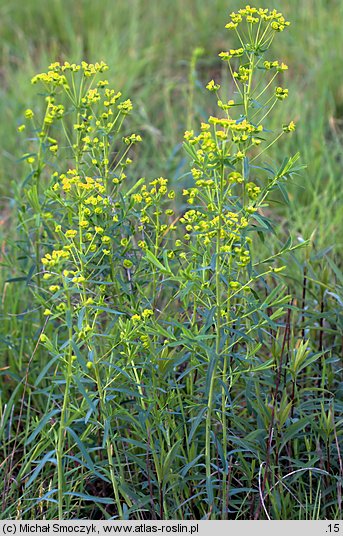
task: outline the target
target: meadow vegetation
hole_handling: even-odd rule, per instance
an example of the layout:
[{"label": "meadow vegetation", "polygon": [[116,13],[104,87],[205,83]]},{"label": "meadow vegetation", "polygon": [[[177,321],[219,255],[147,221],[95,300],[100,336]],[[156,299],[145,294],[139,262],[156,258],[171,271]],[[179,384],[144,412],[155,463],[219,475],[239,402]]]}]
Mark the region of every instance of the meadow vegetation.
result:
[{"label": "meadow vegetation", "polygon": [[54,0],[46,12],[36,3],[1,5],[2,26],[2,192],[0,424],[2,518],[21,519],[336,519],[342,516],[342,317],[341,195],[343,89],[336,74],[342,6],[341,2],[290,2],[271,11],[230,2],[230,15],[224,2],[194,1],[192,7],[178,1],[147,4],[138,0],[114,5],[106,0],[100,5],[86,1],[73,5]]}]

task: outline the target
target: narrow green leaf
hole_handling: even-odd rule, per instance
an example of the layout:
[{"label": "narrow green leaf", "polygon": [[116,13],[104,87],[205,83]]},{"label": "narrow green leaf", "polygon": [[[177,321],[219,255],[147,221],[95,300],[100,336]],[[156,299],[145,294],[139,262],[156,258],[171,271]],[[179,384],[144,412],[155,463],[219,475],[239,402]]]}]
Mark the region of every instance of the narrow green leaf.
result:
[{"label": "narrow green leaf", "polygon": [[43,417],[38,425],[35,429],[26,440],[25,444],[28,445],[34,440],[41,431],[43,428],[53,416],[60,413],[60,409],[54,409]]},{"label": "narrow green leaf", "polygon": [[150,262],[163,273],[172,275],[172,274],[169,267],[169,270],[164,266],[162,264],[150,250],[147,250],[146,253],[145,258]]}]

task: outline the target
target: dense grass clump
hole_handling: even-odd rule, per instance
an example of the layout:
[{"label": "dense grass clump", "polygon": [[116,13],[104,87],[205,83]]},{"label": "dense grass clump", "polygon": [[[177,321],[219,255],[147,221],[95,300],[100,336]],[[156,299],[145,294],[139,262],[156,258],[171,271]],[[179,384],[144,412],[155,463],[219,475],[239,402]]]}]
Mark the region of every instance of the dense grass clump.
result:
[{"label": "dense grass clump", "polygon": [[[231,14],[227,25],[232,45],[218,55],[227,74],[214,76],[205,86],[213,98],[210,115],[202,113],[199,127],[194,113],[196,71],[201,49],[195,49],[188,79],[186,125],[183,150],[189,162],[187,169],[180,147],[175,153],[174,179],[151,175],[151,168],[142,157],[144,131],[131,100],[109,84],[107,63],[57,61],[31,79],[41,102],[26,109],[18,128],[26,147],[21,163],[28,168],[23,180],[15,183],[13,196],[18,222],[15,241],[4,249],[3,260],[8,271],[13,264],[17,272],[5,282],[2,304],[6,329],[2,341],[5,359],[1,382],[2,517],[24,519],[316,519],[340,517],[343,469],[341,453],[342,391],[341,376],[342,274],[329,249],[318,249],[315,235],[299,224],[299,235],[291,239],[277,206],[283,201],[290,215],[297,207],[289,183],[300,182],[306,171],[297,149],[285,158],[283,141],[297,135],[296,119],[286,106],[291,93],[284,85],[289,68],[283,59],[276,59],[273,45],[287,35],[289,22],[279,11],[247,6]],[[305,188],[304,197],[314,195]]]}]

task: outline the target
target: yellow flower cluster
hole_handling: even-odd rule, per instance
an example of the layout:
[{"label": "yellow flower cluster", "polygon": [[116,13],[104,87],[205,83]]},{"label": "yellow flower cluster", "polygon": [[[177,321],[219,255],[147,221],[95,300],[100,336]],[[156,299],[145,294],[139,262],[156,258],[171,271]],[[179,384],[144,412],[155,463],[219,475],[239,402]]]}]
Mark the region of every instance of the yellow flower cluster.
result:
[{"label": "yellow flower cluster", "polygon": [[145,309],[139,314],[134,314],[131,316],[131,320],[135,323],[137,323],[143,320],[146,320],[150,318],[154,315],[153,310],[149,309]]},{"label": "yellow flower cluster", "polygon": [[[166,223],[162,223],[160,216],[164,213],[160,206],[167,199],[175,199],[175,190],[168,190],[168,179],[160,177],[155,179],[147,184],[143,184],[137,192],[132,194],[131,198],[134,205],[140,205],[140,224],[137,229],[142,232],[150,223],[154,226],[158,225],[158,233],[163,234],[167,229],[174,230],[175,228],[174,224],[169,225]],[[147,245],[144,239],[138,242],[138,247],[142,249],[147,249]],[[171,216],[175,213],[171,208],[167,208],[164,211],[165,216]]]},{"label": "yellow flower cluster", "polygon": [[126,115],[127,114],[131,111],[132,111],[133,107],[132,103],[130,99],[126,99],[128,100],[124,101],[118,105],[118,110],[122,111],[120,112]]},{"label": "yellow flower cluster", "polygon": [[[184,196],[188,196],[188,204],[194,204],[194,202],[199,193],[199,192],[198,188],[194,188],[185,189],[183,190],[183,194]],[[203,180],[201,179],[195,182],[199,186],[206,187],[210,187],[214,185],[214,181],[211,179]]]},{"label": "yellow flower cluster", "polygon": [[54,123],[55,119],[61,119],[64,115],[65,110],[63,105],[59,104],[55,105],[55,99],[52,97],[48,96],[47,99],[48,104],[46,114],[44,118],[44,123],[47,125],[51,125]]},{"label": "yellow flower cluster", "polygon": [[[185,239],[189,239],[189,233],[194,232],[200,241],[205,245],[207,245],[211,243],[216,235],[220,225],[220,239],[228,241],[236,240],[238,235],[238,231],[244,228],[248,225],[248,219],[244,216],[239,216],[236,212],[226,211],[219,216],[218,214],[212,218],[198,210],[191,209],[186,212],[180,220],[181,223],[184,224],[187,232]],[[223,252],[229,251],[224,246]]]},{"label": "yellow flower cluster", "polygon": [[289,93],[288,89],[283,88],[281,87],[277,87],[275,90],[275,97],[279,100],[283,100],[287,98]]},{"label": "yellow flower cluster", "polygon": [[234,171],[235,172],[231,172],[228,176],[228,179],[231,184],[238,183],[240,183],[239,184],[243,182],[243,178],[240,172]]},{"label": "yellow flower cluster", "polygon": [[76,237],[77,233],[77,231],[75,230],[70,229],[65,232],[65,237],[69,239],[69,238],[72,239]]},{"label": "yellow flower cluster", "polygon": [[82,104],[86,106],[90,106],[100,101],[101,97],[101,96],[97,88],[93,88],[95,89],[89,89],[86,94],[81,100]]},{"label": "yellow flower cluster", "polygon": [[53,250],[51,254],[49,253],[48,253],[43,257],[41,261],[44,266],[48,269],[52,268],[59,264],[61,260],[69,259],[70,255],[69,251],[65,249],[62,249],[58,250]]},{"label": "yellow flower cluster", "polygon": [[[59,182],[54,183],[53,190],[56,192],[62,190],[64,193],[69,192],[73,189],[73,191],[77,196],[84,197],[86,193],[93,190],[97,194],[103,194],[106,189],[101,178],[94,179],[90,177],[82,177],[78,175],[76,169],[69,169],[65,175],[64,173],[59,176]],[[101,198],[99,201],[106,201]],[[93,202],[87,203],[89,204],[94,204]],[[85,202],[87,202],[87,198]]]},{"label": "yellow flower cluster", "polygon": [[282,31],[291,24],[285,20],[284,16],[275,9],[271,10],[267,9],[252,7],[248,5],[244,8],[240,9],[237,13],[233,12],[230,15],[231,20],[226,26],[227,29],[236,29],[244,20],[250,24],[256,24],[262,21],[269,24],[271,28],[276,31]]},{"label": "yellow flower cluster", "polygon": [[123,138],[124,143],[127,145],[132,145],[136,143],[142,142],[142,138],[140,135],[134,134],[129,135],[131,136],[127,136]]},{"label": "yellow flower cluster", "polygon": [[240,57],[243,55],[244,51],[244,50],[242,47],[238,49],[230,49],[230,51],[224,51],[220,53],[219,52],[219,57],[222,59],[227,61],[234,57]]},{"label": "yellow flower cluster", "polygon": [[90,64],[84,61],[81,62],[81,67],[85,76],[89,77],[98,73],[102,73],[108,70],[108,66],[105,62],[101,61],[102,62],[97,62],[94,64],[90,63]]},{"label": "yellow flower cluster", "polygon": [[49,65],[49,71],[59,73],[68,71],[73,72],[79,72],[81,69],[86,77],[94,75],[98,73],[102,73],[108,70],[108,66],[105,62],[101,61],[94,64],[83,61],[79,64],[71,63],[66,61],[62,64],[59,62],[54,62]]},{"label": "yellow flower cluster", "polygon": [[237,79],[239,81],[244,82],[248,80],[251,74],[251,68],[243,67],[245,66],[240,66],[238,70],[238,71],[233,73],[233,77]]},{"label": "yellow flower cluster", "polygon": [[109,107],[115,105],[117,101],[121,97],[122,93],[120,92],[116,92],[112,89],[110,89],[106,88],[105,93],[104,107]]},{"label": "yellow flower cluster", "polygon": [[[97,218],[104,218],[106,214],[110,221],[114,222],[118,219],[116,215],[113,215],[113,208],[107,195],[103,179],[99,178],[83,177],[77,173],[75,169],[71,169],[65,174],[59,175],[59,181],[54,184],[53,189],[60,197],[62,203],[78,204],[79,208],[79,215],[74,224],[75,228],[66,230],[63,235],[65,239],[74,239],[79,232],[82,237],[82,247],[85,252],[97,253],[106,255],[110,255],[110,249],[102,247],[110,245],[112,238],[106,234],[103,227],[96,224]],[[62,225],[56,225],[55,230],[56,233],[62,233]],[[71,245],[66,245],[64,249],[69,249]]]},{"label": "yellow flower cluster", "polygon": [[265,69],[268,70],[276,69],[277,73],[278,72],[284,71],[288,69],[288,66],[284,63],[282,61],[280,65],[279,61],[275,60],[276,61],[265,61],[263,65],[264,65]]},{"label": "yellow flower cluster", "polygon": [[24,114],[25,118],[28,119],[32,119],[34,117],[34,113],[31,109],[27,109]]},{"label": "yellow flower cluster", "polygon": [[[231,141],[239,146],[239,150],[234,156],[239,159],[243,153],[241,149],[249,144],[258,145],[262,142],[258,137],[264,129],[262,125],[256,126],[245,119],[241,120],[236,120],[229,117],[221,118],[210,116],[207,123],[202,123],[201,128],[202,132],[195,137],[194,131],[186,131],[184,137],[187,142],[193,146],[198,145],[199,147],[196,153],[198,164],[201,164],[208,168],[215,167],[218,163],[218,157],[226,156],[230,156],[229,149],[224,142]],[[192,169],[193,175],[195,179],[200,179],[202,171],[197,170],[195,174]],[[229,101],[228,106],[231,106],[233,101]],[[211,124],[214,128],[212,133]]]},{"label": "yellow flower cluster", "polygon": [[261,188],[254,183],[252,182],[248,182],[245,186],[247,192],[250,199],[255,200],[256,200],[259,195],[261,191]]},{"label": "yellow flower cluster", "polygon": [[220,89],[220,85],[215,83],[213,79],[206,85],[206,88],[210,91],[214,92],[219,90]]},{"label": "yellow flower cluster", "polygon": [[[102,60],[100,63],[88,63],[84,61],[80,64],[65,62],[62,65],[59,61],[49,64],[49,70],[46,72],[38,74],[31,79],[31,84],[36,84],[41,81],[51,92],[59,86],[64,88],[69,95],[75,94],[75,85],[74,81],[68,83],[67,73],[73,73],[69,76],[73,77],[75,73],[81,72],[84,77],[88,78],[107,71],[108,67]],[[82,103],[88,105],[92,104],[101,98],[96,89],[90,89],[86,97],[83,96]],[[104,87],[108,84],[107,80],[103,80],[98,83],[98,87]]]},{"label": "yellow flower cluster", "polygon": [[65,75],[55,71],[56,70],[52,70],[45,73],[40,73],[36,75],[31,79],[31,83],[34,84],[41,82],[46,85],[51,86],[49,85],[56,86],[62,86],[66,88],[70,88]]},{"label": "yellow flower cluster", "polygon": [[144,203],[144,207],[149,207],[164,196],[168,194],[169,198],[172,198],[174,193],[168,192],[168,179],[161,177],[149,182],[150,189],[147,185],[143,184],[139,193],[132,194],[132,198],[135,203]]},{"label": "yellow flower cluster", "polygon": [[237,265],[242,268],[244,268],[249,263],[250,259],[250,253],[248,249],[247,249],[243,246],[235,246],[233,250],[233,256],[238,257],[238,260]]},{"label": "yellow flower cluster", "polygon": [[[127,216],[121,212],[121,205],[112,185],[119,185],[126,176],[124,172],[132,161],[127,154],[131,146],[143,140],[139,134],[126,134],[122,139],[121,147],[114,156],[112,150],[115,139],[120,142],[119,132],[125,116],[133,110],[131,99],[121,100],[121,93],[108,88],[108,81],[104,79],[88,80],[94,76],[107,70],[107,65],[103,62],[93,64],[85,62],[79,64],[55,62],[49,66],[48,71],[33,77],[32,83],[43,82],[47,105],[39,136],[50,153],[56,153],[63,137],[50,133],[50,127],[57,119],[64,118],[65,110],[61,96],[68,102],[68,124],[62,123],[68,146],[73,156],[75,168],[60,174],[56,172],[52,174],[53,181],[49,193],[49,212],[44,212],[45,223],[49,233],[50,249],[41,259],[44,281],[48,281],[47,290],[54,295],[46,315],[63,313],[66,308],[65,293],[60,290],[69,287],[72,307],[77,309],[94,302],[98,305],[108,292],[107,281],[110,281],[110,272],[113,261],[120,259],[121,269],[131,270],[135,259],[131,252],[133,242],[129,239],[119,239],[122,232],[121,219]],[[147,206],[152,206],[151,213],[157,214],[155,204],[160,197],[167,194],[167,179],[159,178],[149,184],[140,194]],[[36,154],[29,153],[25,156],[30,165],[34,165],[38,159]],[[142,320],[148,319],[154,312],[145,308],[139,315]],[[34,118],[34,112],[28,108],[25,112],[25,118],[28,122]],[[94,281],[99,274],[105,285],[95,285]],[[71,133],[69,123],[74,111],[74,120],[71,124]],[[84,325],[80,333],[86,333]],[[173,196],[175,192],[169,192],[169,197]],[[104,256],[111,256],[107,262]],[[18,128],[24,130],[25,124]],[[174,211],[169,209],[169,216]]]},{"label": "yellow flower cluster", "polygon": [[287,133],[288,133],[292,132],[296,130],[296,123],[295,125],[294,121],[292,121],[288,124],[283,125],[283,131]]}]

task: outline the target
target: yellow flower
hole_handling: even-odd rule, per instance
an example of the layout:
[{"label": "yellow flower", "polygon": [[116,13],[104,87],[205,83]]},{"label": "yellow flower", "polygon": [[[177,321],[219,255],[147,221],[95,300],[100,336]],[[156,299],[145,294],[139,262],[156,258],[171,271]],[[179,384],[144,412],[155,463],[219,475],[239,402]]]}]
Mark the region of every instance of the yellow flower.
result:
[{"label": "yellow flower", "polygon": [[227,29],[236,29],[238,25],[239,24],[231,22],[225,25],[226,30]]},{"label": "yellow flower", "polygon": [[126,99],[128,100],[124,101],[118,105],[118,110],[119,110],[124,114],[126,115],[127,114],[131,111],[132,111],[133,107],[132,103],[130,99]]},{"label": "yellow flower", "polygon": [[206,85],[206,89],[207,89],[212,92],[214,92],[220,89],[220,85],[215,83],[213,79]]},{"label": "yellow flower", "polygon": [[280,100],[283,100],[288,97],[288,93],[289,93],[288,89],[285,89],[281,87],[277,87],[275,90],[275,97]]},{"label": "yellow flower", "polygon": [[130,259],[125,259],[123,263],[123,265],[126,269],[130,269],[133,265],[132,261],[128,260]]},{"label": "yellow flower", "polygon": [[289,124],[283,125],[283,131],[287,133],[291,132],[296,130],[296,124],[292,120]]},{"label": "yellow flower", "polygon": [[192,130],[188,131],[187,130],[184,134],[184,138],[187,140],[191,140],[189,139],[193,138],[194,134],[194,131]]},{"label": "yellow flower", "polygon": [[59,290],[60,287],[57,285],[51,285],[49,288],[49,289],[51,292],[55,292]]},{"label": "yellow flower", "polygon": [[75,230],[67,230],[65,233],[65,237],[68,238],[73,238],[77,235],[77,231]]},{"label": "yellow flower", "polygon": [[123,138],[124,143],[128,145],[138,143],[142,141],[142,137],[139,135],[133,134],[129,136]]},{"label": "yellow flower", "polygon": [[32,119],[34,117],[34,113],[31,109],[27,109],[25,112],[25,118],[30,119]]},{"label": "yellow flower", "polygon": [[142,317],[145,319],[147,319],[151,317],[152,315],[153,317],[153,311],[150,309],[144,309],[142,313]]}]

